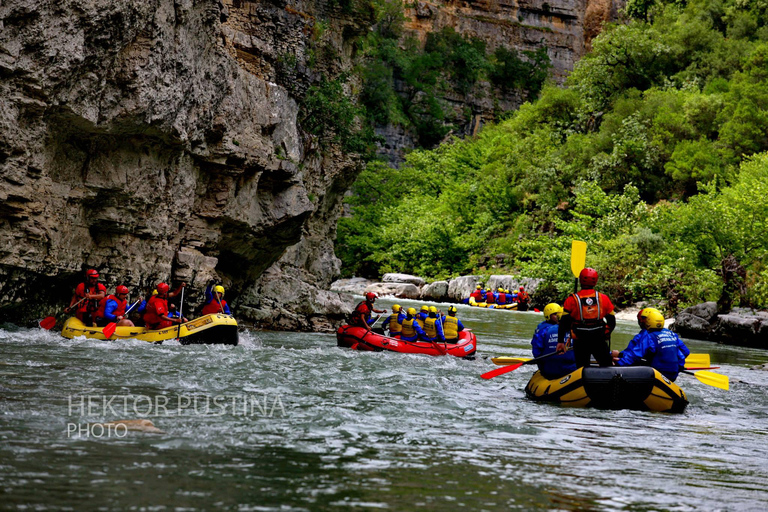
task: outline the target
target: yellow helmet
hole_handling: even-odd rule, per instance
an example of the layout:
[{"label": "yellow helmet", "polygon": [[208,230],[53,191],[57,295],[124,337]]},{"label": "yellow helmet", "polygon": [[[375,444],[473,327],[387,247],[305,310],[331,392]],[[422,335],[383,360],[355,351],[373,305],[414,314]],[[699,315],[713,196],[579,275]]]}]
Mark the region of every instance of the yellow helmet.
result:
[{"label": "yellow helmet", "polygon": [[454,306],[449,306],[448,311],[449,314],[454,315],[457,313],[457,308]]},{"label": "yellow helmet", "polygon": [[649,310],[646,317],[646,329],[660,329],[664,328],[664,324],[665,320],[664,316],[659,311],[652,308],[648,308]]},{"label": "yellow helmet", "polygon": [[398,312],[402,309],[400,305],[396,304],[395,303],[392,307],[393,312]]},{"label": "yellow helmet", "polygon": [[420,311],[425,312],[429,312],[429,307],[425,305],[422,305],[420,309]]},{"label": "yellow helmet", "polygon": [[220,285],[218,285],[214,287],[214,292],[216,293],[220,293],[223,295],[224,295],[225,291],[224,287]]},{"label": "yellow helmet", "polygon": [[548,303],[544,308],[543,313],[546,320],[549,320],[552,314],[558,314],[562,312],[563,308],[559,304],[555,303]]},{"label": "yellow helmet", "polygon": [[500,287],[499,287],[497,291],[501,293],[505,292],[504,291],[504,289]]},{"label": "yellow helmet", "polygon": [[154,289],[152,293],[153,296],[158,295],[158,293],[157,289]]},{"label": "yellow helmet", "polygon": [[412,307],[407,309],[407,314],[411,316],[414,316],[416,313],[416,309]]},{"label": "yellow helmet", "polygon": [[486,292],[492,292],[491,288],[488,288],[487,287]]},{"label": "yellow helmet", "polygon": [[482,290],[482,285],[478,284],[477,286],[476,284],[476,289],[481,290]]},{"label": "yellow helmet", "polygon": [[648,307],[643,309],[639,311],[637,317],[639,325],[644,328],[647,328],[648,315],[654,312],[660,314],[662,313],[659,310],[655,308]]},{"label": "yellow helmet", "polygon": [[434,306],[430,306],[429,308],[429,312],[432,313],[437,313],[437,308]]}]

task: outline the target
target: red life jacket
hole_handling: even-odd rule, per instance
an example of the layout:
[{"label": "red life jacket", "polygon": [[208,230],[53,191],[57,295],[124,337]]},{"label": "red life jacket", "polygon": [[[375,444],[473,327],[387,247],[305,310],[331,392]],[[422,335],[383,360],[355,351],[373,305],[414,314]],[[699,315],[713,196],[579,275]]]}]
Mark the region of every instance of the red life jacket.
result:
[{"label": "red life jacket", "polygon": [[474,298],[476,302],[483,302],[484,300],[484,296],[482,291],[480,290],[475,290],[470,296]]},{"label": "red life jacket", "polygon": [[518,292],[517,299],[519,303],[524,303],[529,302],[530,298],[527,292],[523,291],[519,291],[521,292]]},{"label": "red life jacket", "polygon": [[506,303],[507,299],[506,298],[506,294],[503,292],[499,292],[498,297],[498,303],[501,304],[502,304]]},{"label": "red life jacket", "polygon": [[350,324],[362,327],[366,325],[371,316],[371,309],[368,305],[367,301],[363,301],[357,305],[351,317]]},{"label": "red life jacket", "polygon": [[[97,294],[102,292],[106,292],[106,287],[102,284],[97,282],[95,286],[89,286],[88,282],[81,283],[76,288],[75,294],[80,298],[84,298],[86,294]],[[89,312],[93,312],[98,310],[100,305],[100,301],[96,299],[90,299],[85,301],[78,307],[78,311]]]},{"label": "red life jacket", "polygon": [[99,303],[99,307],[97,311],[94,315],[95,318],[105,318],[105,313],[106,305],[109,300],[114,300],[117,304],[117,308],[113,312],[114,317],[124,316],[127,304],[127,301],[122,301],[114,295],[110,295],[102,299]]},{"label": "red life jacket", "polygon": [[215,298],[203,307],[201,314],[204,315],[220,313],[223,311],[227,304],[225,300],[221,299],[221,307]]},{"label": "red life jacket", "polygon": [[144,320],[147,325],[156,325],[163,321],[162,316],[167,316],[168,312],[167,300],[158,296],[152,296],[147,303],[145,313],[143,317]]},{"label": "red life jacket", "polygon": [[492,292],[486,292],[486,300],[485,298],[486,303],[491,304],[495,302],[495,298]]}]

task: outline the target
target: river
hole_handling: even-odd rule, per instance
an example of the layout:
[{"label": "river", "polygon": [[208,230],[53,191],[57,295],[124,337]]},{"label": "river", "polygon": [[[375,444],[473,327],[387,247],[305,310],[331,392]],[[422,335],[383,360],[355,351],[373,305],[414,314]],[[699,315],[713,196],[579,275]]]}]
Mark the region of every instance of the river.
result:
[{"label": "river", "polygon": [[[765,510],[768,497],[768,372],[748,370],[750,365],[768,362],[768,352],[687,340],[692,352],[707,352],[731,379],[731,391],[712,388],[682,374],[678,380],[691,402],[684,415],[568,408],[527,401],[522,391],[532,371],[530,365],[486,382],[478,375],[493,368],[488,355],[529,355],[530,336],[543,315],[459,307],[459,318],[478,335],[478,357],[474,362],[445,357],[356,352],[337,348],[334,335],[245,331],[238,347],[151,345],[138,341],[114,343],[62,339],[58,333],[3,325],[0,337],[0,508],[35,510],[313,510],[553,510]],[[98,429],[88,423],[149,417],[163,434]],[[634,324],[619,322],[613,348],[622,348],[636,331]]]}]

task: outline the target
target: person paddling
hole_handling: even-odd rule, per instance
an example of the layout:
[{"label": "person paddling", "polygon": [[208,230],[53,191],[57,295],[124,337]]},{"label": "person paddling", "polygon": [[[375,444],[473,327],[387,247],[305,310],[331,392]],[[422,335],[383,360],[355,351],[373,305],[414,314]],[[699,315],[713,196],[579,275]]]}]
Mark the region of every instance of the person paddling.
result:
[{"label": "person paddling", "polygon": [[428,316],[424,322],[423,330],[425,334],[420,337],[425,341],[434,342],[440,341],[439,342],[445,343],[445,338],[441,322],[438,313],[436,306],[430,306],[428,309]]},{"label": "person paddling", "polygon": [[598,281],[598,272],[591,268],[583,268],[579,275],[579,282],[582,289],[566,298],[563,308],[563,316],[559,323],[557,352],[562,353],[566,352],[565,339],[567,334],[571,332],[573,347],[576,363],[579,368],[590,366],[590,355],[594,355],[600,366],[612,366],[612,360],[607,341],[616,325],[613,305],[608,296],[593,289]]},{"label": "person paddling", "polygon": [[127,326],[131,327],[135,324],[126,317],[127,303],[127,298],[130,290],[124,285],[118,285],[115,290],[116,294],[107,296],[100,301],[98,310],[94,314],[94,320],[97,326],[104,327],[113,322],[118,326]]},{"label": "person paddling", "polygon": [[389,336],[392,337],[399,338],[401,333],[402,327],[402,322],[405,318],[405,315],[400,305],[394,304],[392,307],[392,314],[383,322],[383,326],[389,329]]},{"label": "person paddling", "polygon": [[646,330],[642,330],[638,335],[639,339],[619,354],[617,366],[630,366],[640,364],[644,361],[670,380],[675,381],[680,370],[685,370],[685,358],[690,354],[689,350],[676,334],[664,327],[665,317],[657,310],[653,310],[647,313]]},{"label": "person paddling", "polygon": [[[86,325],[93,325],[93,315],[99,308],[100,301],[106,297],[106,287],[101,283],[99,283],[99,273],[94,269],[90,269],[86,271],[86,281],[80,283],[76,287],[69,306],[64,310],[69,314],[78,302],[80,303],[75,312],[75,316]],[[79,302],[83,299],[88,299],[81,302]]]},{"label": "person paddling", "polygon": [[377,297],[375,293],[371,292],[365,293],[365,300],[358,304],[352,314],[350,320],[350,325],[364,328],[369,331],[371,330],[371,326],[376,320],[371,318],[372,312],[379,313],[384,313],[388,310],[375,310],[374,303]]},{"label": "person paddling", "polygon": [[205,296],[206,300],[201,313],[205,315],[218,313],[222,313],[227,315],[231,315],[230,309],[227,303],[224,299],[225,290],[223,286],[219,285],[213,287],[213,283],[210,283],[205,292]]},{"label": "person paddling", "polygon": [[[538,325],[531,341],[532,353],[535,358],[554,352],[558,344],[558,331],[560,316],[563,312],[563,308],[558,303],[550,303],[545,306],[543,312],[545,320]],[[557,379],[577,369],[573,351],[568,350],[564,353],[545,358],[537,362],[538,368],[542,375],[548,379]],[[570,335],[566,334],[565,342],[570,341]]]},{"label": "person paddling", "polygon": [[169,285],[161,281],[156,287],[158,294],[151,297],[147,303],[143,319],[148,330],[155,330],[167,328],[174,324],[182,323],[182,318],[172,318],[167,315],[169,311],[168,306],[167,299],[179,293],[186,283],[183,283],[174,293],[169,293]]}]

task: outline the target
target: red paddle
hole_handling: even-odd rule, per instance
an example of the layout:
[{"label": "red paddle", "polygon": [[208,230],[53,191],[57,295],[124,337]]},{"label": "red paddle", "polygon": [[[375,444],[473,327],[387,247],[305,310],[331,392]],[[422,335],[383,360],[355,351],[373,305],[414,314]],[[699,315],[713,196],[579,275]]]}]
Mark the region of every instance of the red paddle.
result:
[{"label": "red paddle", "polygon": [[[109,339],[115,331],[117,324],[113,322],[108,324],[102,331],[105,338]],[[124,316],[128,314],[141,300],[141,297],[125,312]]]},{"label": "red paddle", "polygon": [[[56,316],[48,316],[40,321],[39,324],[40,327],[46,330],[52,329],[55,325],[57,321]],[[86,296],[79,301],[64,310],[65,313],[70,311],[88,298]]]}]

